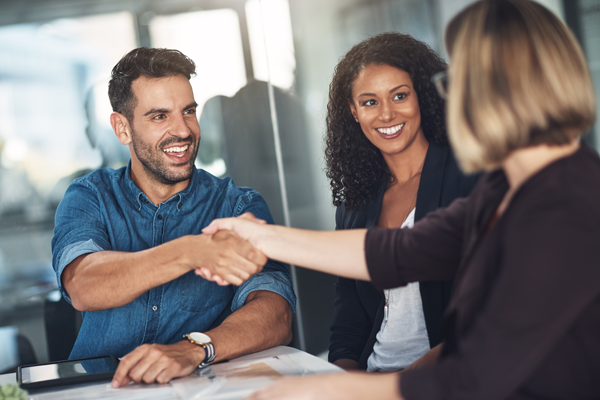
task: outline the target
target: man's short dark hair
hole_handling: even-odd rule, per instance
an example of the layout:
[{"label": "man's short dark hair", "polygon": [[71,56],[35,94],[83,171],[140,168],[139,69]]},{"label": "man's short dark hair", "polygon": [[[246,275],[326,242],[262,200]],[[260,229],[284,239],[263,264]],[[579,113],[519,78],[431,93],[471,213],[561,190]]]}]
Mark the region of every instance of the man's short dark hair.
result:
[{"label": "man's short dark hair", "polygon": [[153,78],[159,78],[171,76],[181,75],[185,76],[188,80],[195,75],[195,62],[177,50],[157,48],[151,48],[141,47],[131,51],[122,58],[115,66],[112,71],[108,91],[109,97],[113,111],[123,114],[132,125],[133,121],[133,111],[137,103],[132,90],[132,82],[142,76]]}]

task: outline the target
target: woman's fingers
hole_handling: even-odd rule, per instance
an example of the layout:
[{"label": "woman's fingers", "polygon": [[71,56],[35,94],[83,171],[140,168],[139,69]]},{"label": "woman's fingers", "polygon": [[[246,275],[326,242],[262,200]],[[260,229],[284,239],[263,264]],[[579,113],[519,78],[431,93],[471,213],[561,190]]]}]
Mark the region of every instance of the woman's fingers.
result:
[{"label": "woman's fingers", "polygon": [[248,212],[238,217],[232,218],[227,218],[215,219],[206,227],[201,231],[205,234],[214,234],[221,230],[232,230],[241,235],[240,228],[241,226],[239,222],[241,220],[255,223],[261,225],[267,224],[266,221],[255,217],[252,213]]},{"label": "woman's fingers", "polygon": [[239,219],[243,219],[260,224],[267,224],[267,222],[254,216],[251,212],[247,212],[238,217]]},{"label": "woman's fingers", "polygon": [[214,234],[221,230],[232,230],[234,218],[223,218],[221,219],[216,219],[212,221],[209,225],[202,230],[202,233],[210,235]]}]

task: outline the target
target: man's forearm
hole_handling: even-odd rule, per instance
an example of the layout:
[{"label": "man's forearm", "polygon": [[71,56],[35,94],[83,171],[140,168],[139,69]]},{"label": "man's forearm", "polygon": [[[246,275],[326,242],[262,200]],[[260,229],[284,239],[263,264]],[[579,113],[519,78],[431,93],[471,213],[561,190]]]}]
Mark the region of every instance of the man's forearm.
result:
[{"label": "man's forearm", "polygon": [[278,294],[268,291],[256,291],[249,294],[243,307],[239,309],[224,320],[220,326],[208,332],[215,347],[215,351],[217,356],[216,361],[230,359],[279,345],[288,344],[292,338],[292,332],[291,327],[293,315],[291,307],[287,300]]},{"label": "man's forearm", "polygon": [[150,289],[171,281],[193,269],[205,267],[225,278],[228,282],[239,285],[252,275],[260,271],[267,260],[265,256],[240,237],[231,232],[220,232],[213,235],[188,235],[149,249],[133,253],[109,251],[103,251],[78,257],[65,268],[61,278],[64,287],[69,294],[75,308],[86,311],[93,311],[119,307],[129,303]]},{"label": "man's forearm", "polygon": [[180,259],[181,248],[185,241],[181,238],[156,247],[142,251],[132,253],[112,251],[103,251],[83,255],[77,258],[66,267],[62,275],[63,286],[69,295],[75,308],[82,311],[95,311],[119,307],[131,302],[150,289],[175,279],[189,271],[189,267]]},{"label": "man's forearm", "polygon": [[[290,342],[291,335],[292,308],[282,296],[268,291],[256,291],[249,294],[245,302],[244,306],[226,318],[220,326],[206,333],[210,336],[216,352],[216,361],[231,359],[243,355]],[[113,380],[112,387],[120,387],[128,384],[132,381],[149,383],[154,382],[165,383],[176,377],[184,376],[190,373],[204,360],[206,355],[203,347],[193,344],[187,340],[183,340],[177,343],[169,345],[153,344],[144,344],[122,358]]]}]

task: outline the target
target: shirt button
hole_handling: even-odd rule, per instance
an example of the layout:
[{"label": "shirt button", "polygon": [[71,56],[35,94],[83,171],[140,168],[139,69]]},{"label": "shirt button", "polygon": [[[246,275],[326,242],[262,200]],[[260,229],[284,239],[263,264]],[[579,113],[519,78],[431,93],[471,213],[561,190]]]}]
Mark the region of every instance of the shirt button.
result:
[{"label": "shirt button", "polygon": [[157,217],[160,221],[161,220],[163,219],[162,215],[158,215]]},{"label": "shirt button", "polygon": [[158,307],[157,306],[153,306],[152,309],[153,311],[157,311]]}]

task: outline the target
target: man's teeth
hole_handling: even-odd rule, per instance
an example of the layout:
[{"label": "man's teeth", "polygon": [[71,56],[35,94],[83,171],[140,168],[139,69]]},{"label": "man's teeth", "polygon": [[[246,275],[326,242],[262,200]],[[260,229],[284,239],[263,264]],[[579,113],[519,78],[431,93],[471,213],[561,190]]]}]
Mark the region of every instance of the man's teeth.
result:
[{"label": "man's teeth", "polygon": [[184,145],[186,146],[179,147],[175,147],[167,148],[163,150],[166,153],[177,153],[186,151],[188,149],[189,145]]},{"label": "man's teeth", "polygon": [[388,128],[375,128],[381,133],[387,135],[392,135],[396,133],[401,129],[402,129],[405,124],[406,123],[404,123]]}]

